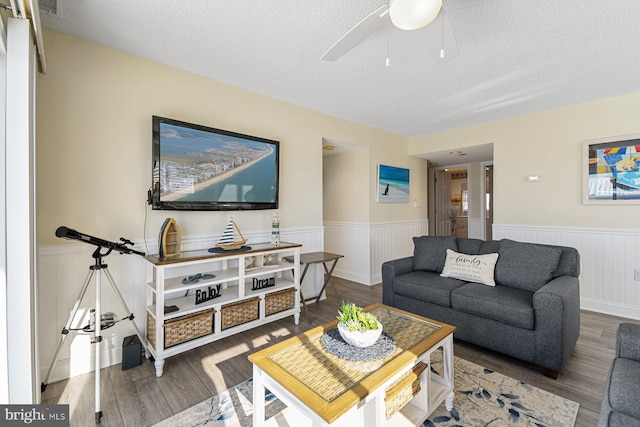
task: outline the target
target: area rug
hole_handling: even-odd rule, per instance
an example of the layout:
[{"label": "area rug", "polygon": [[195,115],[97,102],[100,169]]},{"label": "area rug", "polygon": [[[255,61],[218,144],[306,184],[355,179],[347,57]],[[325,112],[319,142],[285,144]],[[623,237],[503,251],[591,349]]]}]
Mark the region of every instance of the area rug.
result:
[{"label": "area rug", "polygon": [[[505,426],[570,427],[574,425],[579,404],[459,358],[455,358],[455,390],[454,407],[452,411],[447,411],[442,403],[421,426],[429,427],[480,426]],[[246,427],[252,425],[252,378],[222,393],[183,411],[156,425],[158,427],[190,426],[229,427]],[[266,398],[267,404],[265,409],[267,417],[273,417],[286,407],[275,397],[267,391]],[[431,369],[437,373],[441,367],[440,361],[434,361]]]}]

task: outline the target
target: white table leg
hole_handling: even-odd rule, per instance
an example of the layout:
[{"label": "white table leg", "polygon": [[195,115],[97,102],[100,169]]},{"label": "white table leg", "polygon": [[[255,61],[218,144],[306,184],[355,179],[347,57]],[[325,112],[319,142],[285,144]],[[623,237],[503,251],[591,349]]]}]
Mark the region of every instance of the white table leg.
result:
[{"label": "white table leg", "polygon": [[263,426],[265,422],[265,389],[262,378],[262,372],[255,364],[253,367],[253,426],[256,427]]},{"label": "white table leg", "polygon": [[444,380],[446,385],[450,387],[451,391],[445,398],[445,406],[448,412],[453,409],[454,392],[454,367],[453,346],[453,342],[451,334],[446,340],[443,346]]},{"label": "white table leg", "polygon": [[[375,412],[374,417],[374,421],[373,425],[377,427],[386,425],[386,416],[385,395],[383,391],[378,391],[374,398],[374,408]],[[367,412],[365,409],[364,413],[365,417],[365,425],[371,425],[371,420],[367,419]]]},{"label": "white table leg", "polygon": [[156,369],[156,375],[157,377],[161,377],[163,374],[163,368],[165,363],[164,359],[162,359],[156,358],[154,364],[154,365]]}]

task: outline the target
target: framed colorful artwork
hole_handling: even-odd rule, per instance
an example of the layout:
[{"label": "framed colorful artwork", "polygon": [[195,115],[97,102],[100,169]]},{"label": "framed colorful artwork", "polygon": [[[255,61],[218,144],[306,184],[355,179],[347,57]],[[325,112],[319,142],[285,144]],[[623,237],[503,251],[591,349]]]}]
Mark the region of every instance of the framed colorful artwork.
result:
[{"label": "framed colorful artwork", "polygon": [[379,164],[378,169],[377,201],[380,203],[409,203],[409,169]]},{"label": "framed colorful artwork", "polygon": [[587,141],[583,142],[583,204],[640,204],[640,134],[604,139]]}]

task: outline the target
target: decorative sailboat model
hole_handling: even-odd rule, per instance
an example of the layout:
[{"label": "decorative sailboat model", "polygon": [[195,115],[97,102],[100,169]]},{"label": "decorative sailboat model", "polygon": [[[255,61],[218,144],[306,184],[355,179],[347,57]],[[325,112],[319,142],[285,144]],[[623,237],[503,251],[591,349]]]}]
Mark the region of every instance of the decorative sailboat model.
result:
[{"label": "decorative sailboat model", "polygon": [[[226,250],[230,250],[237,249],[243,246],[247,241],[244,237],[239,229],[231,216],[227,225],[219,241],[215,246]],[[235,237],[235,230],[239,235],[240,239],[238,241]]]}]

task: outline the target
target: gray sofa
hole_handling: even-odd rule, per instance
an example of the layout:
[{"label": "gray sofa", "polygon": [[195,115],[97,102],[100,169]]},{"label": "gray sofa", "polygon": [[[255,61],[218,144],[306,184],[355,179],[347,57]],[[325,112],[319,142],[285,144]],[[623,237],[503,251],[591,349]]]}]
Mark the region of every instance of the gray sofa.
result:
[{"label": "gray sofa", "polygon": [[615,358],[611,366],[603,395],[602,407],[598,427],[613,427],[617,426],[632,427],[640,427],[640,324],[623,323],[618,326],[616,341],[616,349]]},{"label": "gray sofa", "polygon": [[[395,307],[456,326],[455,338],[481,346],[539,366],[545,375],[555,378],[563,368],[573,350],[579,335],[580,323],[580,306],[579,289],[580,257],[575,248],[519,242],[513,240],[487,241],[466,238],[423,236],[414,238],[414,256],[385,262],[382,267],[383,304]],[[470,265],[486,254],[499,254],[495,266],[489,265],[495,285],[489,286],[472,280],[440,276],[446,266],[450,274],[447,248],[453,254],[468,254],[464,259]]]}]

